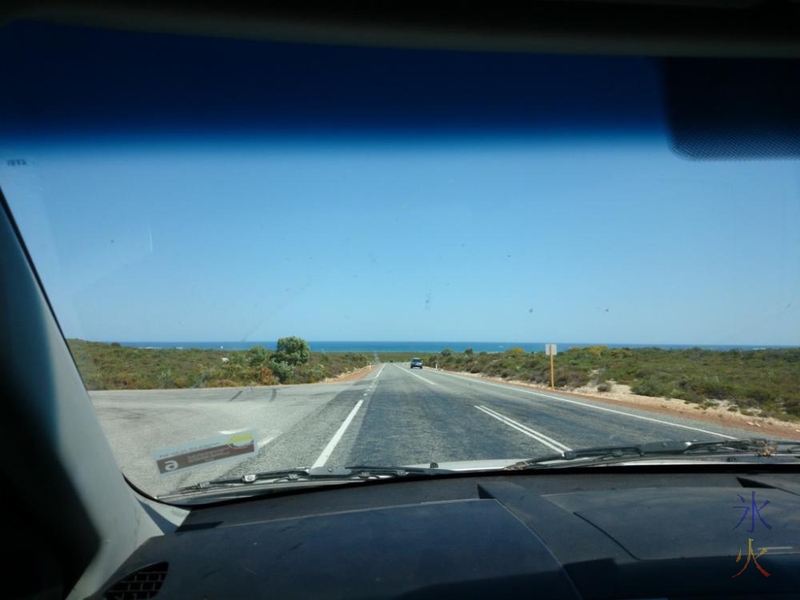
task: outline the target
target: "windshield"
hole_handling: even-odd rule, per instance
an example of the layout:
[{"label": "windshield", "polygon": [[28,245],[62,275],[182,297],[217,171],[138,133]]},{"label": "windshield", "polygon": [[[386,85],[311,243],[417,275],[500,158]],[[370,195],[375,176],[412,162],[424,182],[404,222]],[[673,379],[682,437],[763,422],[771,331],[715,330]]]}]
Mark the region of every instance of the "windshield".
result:
[{"label": "windshield", "polygon": [[1,33],[0,43],[19,58],[2,65],[5,87],[0,103],[0,184],[121,469],[131,482],[154,497],[196,484],[265,472],[360,466],[491,469],[586,448],[749,438],[800,439],[800,170],[793,156],[699,156],[680,143],[671,120],[662,61],[644,57],[601,57],[364,48],[183,37],[16,22]]}]

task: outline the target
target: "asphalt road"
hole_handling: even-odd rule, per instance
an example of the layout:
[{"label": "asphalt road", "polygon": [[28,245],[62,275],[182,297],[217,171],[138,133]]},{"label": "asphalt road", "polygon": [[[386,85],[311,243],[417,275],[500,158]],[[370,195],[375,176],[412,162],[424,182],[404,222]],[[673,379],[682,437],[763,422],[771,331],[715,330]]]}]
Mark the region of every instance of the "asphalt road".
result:
[{"label": "asphalt road", "polygon": [[[493,459],[521,459],[571,448],[663,440],[715,440],[753,436],[748,432],[684,418],[674,417],[569,397],[562,394],[529,390],[425,369],[410,370],[407,364],[384,363],[360,381],[330,384],[189,390],[91,392],[92,398],[121,469],[132,482],[151,494],[161,494],[183,486],[223,476],[236,476],[251,472],[303,466],[402,465]],[[198,470],[162,476],[157,471],[152,452],[170,445],[251,428],[256,434],[258,453],[238,463],[211,464]]]}]

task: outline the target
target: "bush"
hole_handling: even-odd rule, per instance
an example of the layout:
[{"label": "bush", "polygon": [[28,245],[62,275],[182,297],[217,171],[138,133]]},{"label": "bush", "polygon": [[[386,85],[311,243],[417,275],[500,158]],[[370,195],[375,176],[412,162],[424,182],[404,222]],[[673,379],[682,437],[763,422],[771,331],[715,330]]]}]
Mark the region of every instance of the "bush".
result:
[{"label": "bush", "polygon": [[474,354],[474,350],[471,348],[467,348],[464,352],[465,355],[470,357]]},{"label": "bush", "polygon": [[715,399],[728,399],[733,397],[733,387],[729,384],[721,382],[717,380],[708,380],[695,384],[692,388],[696,393],[698,395],[704,398]]},{"label": "bush", "polygon": [[259,383],[262,385],[274,385],[279,383],[272,370],[269,367],[265,366],[260,369],[259,374]]},{"label": "bush", "polygon": [[171,388],[175,387],[175,383],[172,370],[168,368],[159,372],[158,383],[158,387],[164,389]]},{"label": "bush", "polygon": [[759,403],[766,402],[770,402],[776,398],[774,393],[769,390],[761,388],[751,388],[744,391],[744,396]]},{"label": "bush", "polygon": [[648,378],[638,382],[631,387],[631,391],[635,394],[654,397],[671,397],[671,386],[662,382],[652,378]]},{"label": "bush", "polygon": [[593,357],[598,357],[602,356],[602,354],[608,350],[607,346],[589,346],[582,349],[586,354]]},{"label": "bush", "polygon": [[268,367],[280,383],[288,383],[292,378],[294,374],[294,366],[278,360],[272,359],[269,363]]},{"label": "bush", "polygon": [[262,364],[267,361],[268,355],[268,351],[262,346],[254,346],[247,351],[247,362],[249,365],[254,367]]},{"label": "bush", "polygon": [[693,389],[686,389],[674,388],[664,397],[669,397],[682,399],[692,403],[701,403],[707,399],[698,393]]},{"label": "bush", "polygon": [[602,382],[604,383],[600,383],[597,387],[597,391],[602,392],[609,392],[613,389],[611,384],[607,382]]},{"label": "bush", "polygon": [[567,374],[566,387],[567,387],[572,389],[582,387],[588,384],[590,380],[589,376],[585,372],[577,371],[572,371]]},{"label": "bush", "polygon": [[280,338],[277,342],[277,348],[273,358],[277,362],[289,365],[298,365],[307,363],[310,356],[310,349],[306,341],[299,337],[291,336],[290,337]]},{"label": "bush", "polygon": [[298,366],[294,371],[293,383],[313,383],[324,380],[328,376],[328,372],[325,366],[320,364]]},{"label": "bush", "polygon": [[800,417],[800,399],[795,398],[785,401],[783,404],[783,410],[788,414],[794,417]]}]

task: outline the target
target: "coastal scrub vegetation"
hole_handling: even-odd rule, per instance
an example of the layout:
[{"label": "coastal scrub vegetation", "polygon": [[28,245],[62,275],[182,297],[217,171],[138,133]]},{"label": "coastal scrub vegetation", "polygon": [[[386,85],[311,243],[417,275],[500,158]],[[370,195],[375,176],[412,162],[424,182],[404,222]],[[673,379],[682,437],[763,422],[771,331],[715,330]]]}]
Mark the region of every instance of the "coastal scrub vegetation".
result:
[{"label": "coastal scrub vegetation", "polygon": [[68,344],[86,388],[90,390],[148,389],[168,389],[314,383],[355,371],[371,364],[372,360],[363,354],[354,352],[332,353],[313,353],[302,338],[290,337],[279,340],[275,352],[258,345],[246,350],[134,348],[114,343],[93,342],[76,339],[67,340]]}]

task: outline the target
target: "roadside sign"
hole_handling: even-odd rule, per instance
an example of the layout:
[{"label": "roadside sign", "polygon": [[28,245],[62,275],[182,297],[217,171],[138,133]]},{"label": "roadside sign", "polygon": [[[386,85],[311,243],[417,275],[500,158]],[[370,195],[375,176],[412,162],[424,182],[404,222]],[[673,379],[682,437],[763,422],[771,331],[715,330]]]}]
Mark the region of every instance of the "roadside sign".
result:
[{"label": "roadside sign", "polygon": [[546,344],[545,349],[545,354],[549,356],[553,356],[557,354],[557,345],[555,344]]}]

